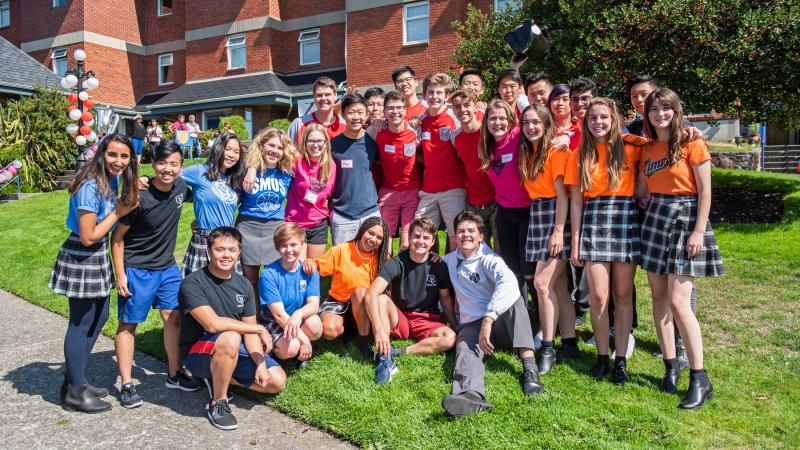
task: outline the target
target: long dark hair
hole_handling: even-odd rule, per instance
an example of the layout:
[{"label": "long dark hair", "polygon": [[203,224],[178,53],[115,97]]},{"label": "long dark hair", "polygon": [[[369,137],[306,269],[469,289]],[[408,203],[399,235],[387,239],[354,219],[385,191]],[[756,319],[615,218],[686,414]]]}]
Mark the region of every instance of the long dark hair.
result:
[{"label": "long dark hair", "polygon": [[78,191],[84,182],[91,180],[95,181],[99,190],[105,198],[111,194],[109,179],[105,164],[105,154],[110,143],[115,142],[125,145],[128,149],[130,154],[129,163],[125,170],[120,174],[123,184],[121,202],[127,205],[133,205],[137,203],[139,198],[138,179],[138,165],[131,141],[125,134],[115,133],[107,136],[100,142],[95,155],[80,168],[68,187],[68,193],[71,195]]},{"label": "long dark hair", "polygon": [[654,138],[658,136],[655,127],[649,119],[649,110],[657,100],[662,105],[666,106],[672,109],[674,114],[670,124],[670,138],[668,144],[668,160],[671,167],[679,162],[683,154],[681,146],[681,142],[685,139],[685,133],[683,125],[683,112],[680,99],[674,91],[666,88],[658,88],[649,94],[645,102],[644,119],[646,129],[649,135]]},{"label": "long dark hair", "polygon": [[215,139],[213,146],[209,151],[209,157],[206,163],[208,168],[206,176],[209,180],[214,181],[218,180],[220,176],[220,168],[224,160],[224,155],[227,144],[230,140],[235,140],[239,143],[240,149],[240,156],[238,162],[232,167],[225,171],[226,181],[229,186],[235,190],[241,190],[243,181],[246,174],[246,156],[241,142],[235,134],[230,132],[225,132]]},{"label": "long dark hair", "polygon": [[373,216],[364,220],[358,230],[354,241],[357,245],[360,240],[367,230],[375,226],[379,225],[383,228],[384,237],[378,249],[377,264],[373,267],[371,275],[371,280],[374,280],[378,275],[389,255],[389,245],[391,245],[391,236],[390,236],[387,223],[380,216]]},{"label": "long dark hair", "polygon": [[521,135],[518,153],[521,181],[526,179],[533,181],[542,169],[553,148],[549,147],[553,137],[553,118],[548,108],[541,104],[531,104],[523,110],[521,117],[523,120],[527,111],[533,111],[542,122],[544,128],[544,132],[542,137],[534,149],[533,143],[528,140],[523,130],[520,130]]}]

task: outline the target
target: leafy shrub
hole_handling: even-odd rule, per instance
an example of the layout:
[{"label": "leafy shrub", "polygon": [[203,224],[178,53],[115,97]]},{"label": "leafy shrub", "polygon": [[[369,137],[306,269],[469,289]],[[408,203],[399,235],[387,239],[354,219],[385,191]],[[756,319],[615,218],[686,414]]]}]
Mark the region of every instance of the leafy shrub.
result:
[{"label": "leafy shrub", "polygon": [[287,131],[290,124],[290,120],[283,118],[281,119],[276,119],[269,122],[267,126],[272,128],[276,128],[281,130],[285,132]]},{"label": "leafy shrub", "polygon": [[245,120],[242,116],[238,115],[234,115],[230,116],[225,116],[220,118],[219,128],[223,130],[226,123],[230,124],[233,131],[239,139],[243,141],[247,141],[251,138],[248,133],[245,124]]}]

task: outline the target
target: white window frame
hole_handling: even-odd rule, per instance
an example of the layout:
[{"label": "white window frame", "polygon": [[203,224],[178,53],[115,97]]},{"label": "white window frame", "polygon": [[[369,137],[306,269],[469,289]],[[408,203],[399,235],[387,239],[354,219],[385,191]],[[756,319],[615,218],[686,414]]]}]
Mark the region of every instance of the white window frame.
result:
[{"label": "white window frame", "polygon": [[[430,39],[430,6],[428,1],[420,1],[422,2],[407,3],[403,5],[403,45],[408,45],[424,43],[428,43]],[[424,40],[416,40],[412,41],[408,40],[407,22],[411,20],[420,20],[424,18],[427,26],[427,38]],[[425,5],[428,9],[427,14],[423,16],[421,15],[409,17],[408,10],[411,8]]]},{"label": "white window frame", "polygon": [[[67,69],[67,48],[56,48],[58,49],[53,49],[51,59],[53,72],[60,77],[64,77]],[[59,60],[64,62],[64,73],[59,73],[57,65]]]},{"label": "white window frame", "polygon": [[55,8],[66,6],[67,6],[68,2],[68,0],[52,0],[52,7]]},{"label": "white window frame", "polygon": [[[174,83],[174,81],[168,81],[164,79],[162,69],[164,67],[169,67],[174,66],[174,58],[173,53],[159,54],[157,63],[158,69],[158,85],[161,86],[170,85]],[[163,64],[162,60],[169,57],[169,64]]]},{"label": "white window frame", "polygon": [[[320,32],[319,27],[315,29],[305,30],[300,32],[299,35],[298,40],[300,52],[300,65],[308,65],[319,64],[321,61],[321,49]],[[317,44],[318,48],[319,48],[316,60],[310,60],[306,61],[305,55],[306,57],[305,47],[312,44]]]},{"label": "white window frame", "polygon": [[157,0],[157,16],[162,17],[160,16],[165,16],[173,14],[174,8],[174,0],[173,2],[173,6],[171,7],[170,8],[170,12],[164,12],[163,0]]},{"label": "white window frame", "polygon": [[[227,36],[227,40],[226,44],[227,50],[227,64],[228,70],[242,69],[246,68],[246,34],[238,34],[236,35],[231,35]],[[243,49],[244,53],[244,64],[241,66],[233,66],[232,50],[238,50],[239,48]],[[241,42],[237,42],[233,43],[232,41],[241,39]]]},{"label": "white window frame", "polygon": [[506,9],[506,5],[510,5],[511,11],[515,11],[521,7],[522,0],[493,0],[494,13],[503,13]]},{"label": "white window frame", "polygon": [[[4,0],[0,2],[0,28],[8,27],[11,23],[11,19],[10,0]],[[5,20],[3,19],[5,16]]]}]

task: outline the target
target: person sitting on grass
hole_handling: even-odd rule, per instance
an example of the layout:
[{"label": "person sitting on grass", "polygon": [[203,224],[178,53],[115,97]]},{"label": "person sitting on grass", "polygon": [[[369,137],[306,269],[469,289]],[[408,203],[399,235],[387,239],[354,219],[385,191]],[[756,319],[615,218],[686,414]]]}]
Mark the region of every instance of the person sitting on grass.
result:
[{"label": "person sitting on grass", "polygon": [[345,316],[350,313],[352,321],[356,324],[358,335],[356,345],[364,358],[372,360],[372,352],[369,339],[370,323],[366,310],[364,299],[368,288],[380,272],[389,254],[388,228],[385,221],[379,217],[372,216],[365,219],[357,231],[355,239],[333,246],[318,258],[309,258],[304,263],[304,272],[309,275],[318,270],[321,276],[332,276],[331,286],[327,297],[322,303],[319,309],[322,326],[322,336],[327,340],[334,340],[345,332]]},{"label": "person sitting on grass", "polygon": [[242,238],[239,231],[231,227],[219,227],[209,232],[207,243],[209,262],[207,266],[188,275],[181,284],[179,298],[182,312],[181,321],[180,347],[186,367],[196,376],[203,378],[210,392],[207,415],[212,425],[223,430],[237,429],[238,424],[230,409],[227,392],[230,384],[238,385],[256,392],[275,394],[283,390],[286,380],[286,373],[268,354],[273,344],[272,338],[264,327],[256,322],[256,302],[252,286],[245,277],[233,271],[239,256]]},{"label": "person sitting on grass", "polygon": [[312,355],[312,341],[318,340],[322,334],[322,324],[318,315],[320,291],[319,273],[308,275],[303,272],[301,256],[306,243],[305,239],[306,231],[293,222],[287,222],[280,225],[274,234],[274,244],[281,258],[263,268],[258,284],[261,312],[259,317],[260,321],[271,335],[274,343],[274,355],[283,361],[297,357],[304,366]]},{"label": "person sitting on grass", "polygon": [[522,390],[528,397],[543,392],[535,360],[533,333],[525,302],[518,287],[515,275],[497,255],[484,243],[482,233],[483,219],[474,212],[464,211],[456,216],[454,223],[457,249],[443,257],[448,269],[455,292],[459,311],[460,326],[456,343],[456,358],[453,374],[452,393],[443,399],[442,406],[450,416],[459,417],[494,408],[485,398],[485,370],[483,359],[485,355],[492,355],[496,348],[512,348],[518,352],[522,363]]},{"label": "person sitting on grass", "polygon": [[[453,329],[456,324],[452,299],[449,292],[451,285],[446,265],[440,261],[435,263],[429,256],[438,229],[431,219],[417,218],[410,225],[410,247],[385,264],[379,275],[372,283],[366,295],[367,310],[375,338],[376,354],[376,384],[389,382],[398,370],[392,358],[404,353],[422,355],[441,353],[454,347],[456,335]],[[398,339],[413,339],[415,344],[391,349],[390,337]],[[441,321],[440,303],[449,326]],[[391,284],[390,296],[384,293]]]}]

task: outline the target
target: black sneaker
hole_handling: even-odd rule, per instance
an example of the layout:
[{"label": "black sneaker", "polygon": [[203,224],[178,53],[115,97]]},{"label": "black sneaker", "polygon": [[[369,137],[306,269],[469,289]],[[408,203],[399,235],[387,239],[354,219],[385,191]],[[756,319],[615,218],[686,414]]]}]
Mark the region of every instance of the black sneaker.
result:
[{"label": "black sneaker", "polygon": [[[202,378],[203,381],[207,389],[209,400],[206,404],[206,409],[208,409],[209,404],[212,402],[214,397],[213,392],[213,382],[211,378]],[[229,389],[228,389],[226,397],[227,402],[232,402],[234,397]]]},{"label": "black sneaker", "polygon": [[543,392],[543,388],[541,384],[538,372],[530,370],[528,371],[524,371],[522,375],[522,386],[524,394],[529,397],[535,395],[539,394]]},{"label": "black sneaker", "polygon": [[615,362],[613,371],[612,376],[612,382],[618,386],[622,386],[629,380],[629,376],[627,372],[625,360],[619,362]]},{"label": "black sneaker", "polygon": [[187,392],[193,392],[202,388],[196,379],[187,375],[184,369],[182,369],[177,372],[175,376],[168,376],[165,385],[167,388],[174,389],[178,389]]},{"label": "black sneaker", "polygon": [[234,416],[232,415],[230,407],[227,401],[223,399],[213,403],[209,403],[207,415],[212,425],[221,430],[233,430],[238,428],[238,423]]},{"label": "black sneaker", "polygon": [[127,383],[122,386],[121,393],[121,402],[122,406],[129,409],[138,407],[143,404],[143,400],[141,399],[132,383]]},{"label": "black sneaker", "polygon": [[459,394],[452,394],[445,397],[442,402],[442,406],[449,415],[453,417],[461,417],[473,414],[482,411],[489,411],[493,409],[493,405],[484,401],[479,395],[469,392]]}]

